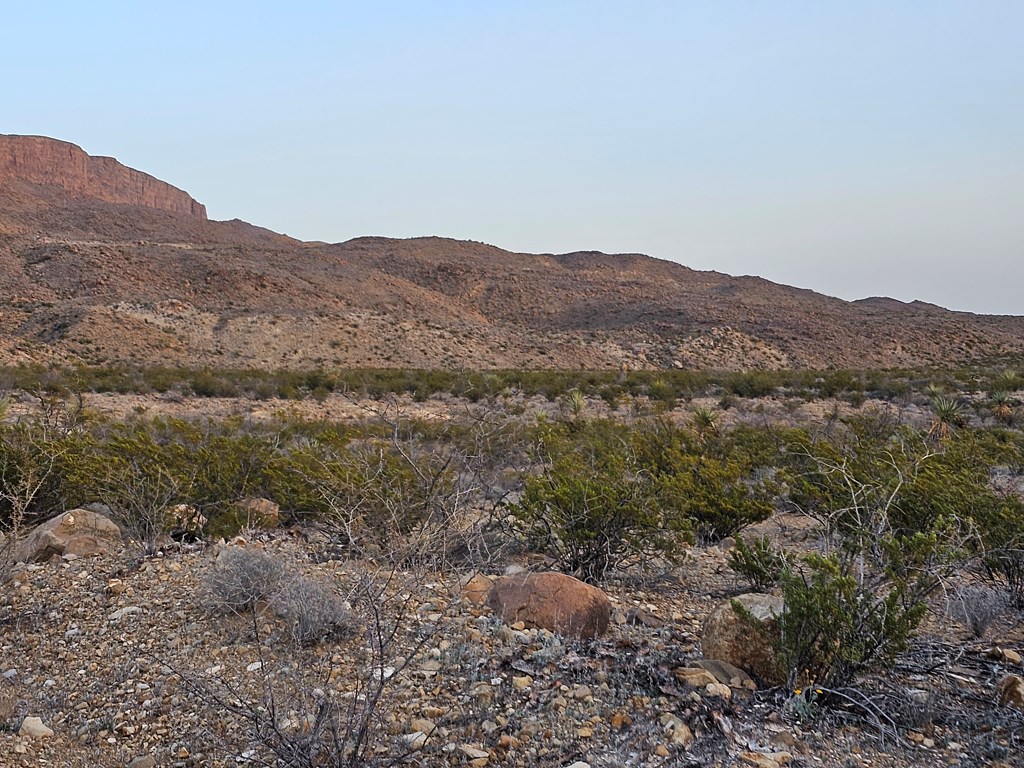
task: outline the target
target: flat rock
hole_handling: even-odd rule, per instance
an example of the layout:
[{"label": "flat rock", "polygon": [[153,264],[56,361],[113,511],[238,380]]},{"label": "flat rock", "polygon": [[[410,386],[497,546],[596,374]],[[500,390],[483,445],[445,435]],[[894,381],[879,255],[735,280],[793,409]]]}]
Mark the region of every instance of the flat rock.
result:
[{"label": "flat rock", "polygon": [[46,726],[38,716],[29,716],[25,717],[19,729],[18,734],[23,737],[32,739],[47,738],[54,735],[53,730]]}]

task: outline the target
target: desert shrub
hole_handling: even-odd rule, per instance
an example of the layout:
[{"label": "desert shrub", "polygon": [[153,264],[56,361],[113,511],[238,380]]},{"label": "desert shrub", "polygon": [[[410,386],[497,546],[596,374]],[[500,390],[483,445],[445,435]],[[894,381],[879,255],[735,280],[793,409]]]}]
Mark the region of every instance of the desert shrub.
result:
[{"label": "desert shrub", "polygon": [[818,383],[818,390],[820,395],[824,397],[834,397],[846,392],[856,392],[863,393],[863,386],[859,377],[856,373],[846,370],[827,372]]},{"label": "desert shrub", "polygon": [[737,449],[733,438],[713,432],[682,429],[660,420],[632,431],[631,438],[640,467],[651,477],[651,487],[664,514],[671,519],[687,519],[700,540],[713,542],[734,534],[749,525],[767,519],[774,510],[773,498],[775,487],[764,467],[759,467],[752,452]]},{"label": "desert shrub", "polygon": [[976,584],[960,588],[951,595],[949,605],[949,613],[952,618],[969,629],[976,639],[983,639],[994,621],[1004,614],[1008,607],[1008,600],[1005,593],[989,585]]},{"label": "desert shrub", "polygon": [[754,478],[740,462],[730,459],[721,459],[711,456],[680,453],[671,457],[672,467],[670,472],[655,477],[656,497],[663,510],[672,519],[681,518],[689,521],[701,541],[716,542],[738,532],[747,526],[767,519],[774,510],[772,495],[767,484]]},{"label": "desert shrub", "polygon": [[83,409],[80,399],[76,402],[52,396],[40,396],[37,411],[0,425],[0,530],[48,518],[82,501],[77,496],[74,482],[68,475],[68,468],[85,460],[91,453],[93,441],[88,430],[94,418]]},{"label": "desert shrub", "polygon": [[239,612],[251,610],[268,601],[279,591],[286,576],[285,564],[279,559],[260,551],[241,547],[228,547],[221,552],[214,567],[208,573],[204,581],[204,590],[208,607],[215,611],[226,612]]},{"label": "desert shrub", "polygon": [[295,644],[305,646],[314,645],[331,639],[353,635],[357,630],[360,624],[349,606],[334,591],[326,581],[302,574],[298,574],[284,580],[270,599],[270,606],[276,615],[284,621],[290,637]]},{"label": "desert shrub", "polygon": [[799,510],[820,521],[829,535],[871,537],[891,534],[906,536],[952,521],[959,521],[965,531],[979,521],[996,517],[1004,502],[989,484],[989,467],[1001,450],[990,440],[968,430],[938,448],[920,432],[876,415],[848,420],[837,433],[804,443],[794,442],[788,454],[791,469],[788,498]]},{"label": "desert shrub", "polygon": [[752,539],[749,543],[742,536],[736,536],[734,549],[729,553],[728,564],[731,569],[749,582],[756,591],[768,592],[778,584],[783,573],[792,566],[792,557],[786,552],[775,547],[768,538],[763,536]]},{"label": "desert shrub", "polygon": [[510,511],[527,529],[527,535],[553,555],[561,569],[590,581],[601,580],[611,569],[658,554],[671,556],[679,543],[689,535],[689,521],[673,509],[665,510],[658,504],[652,473],[640,463],[624,429],[609,422],[596,420],[580,424],[572,433],[554,427],[542,433],[537,457],[541,464],[539,472],[526,477],[521,500],[510,506]]},{"label": "desert shrub", "polygon": [[927,611],[926,597],[939,583],[933,571],[918,566],[931,558],[937,543],[933,537],[919,535],[911,540],[890,539],[882,543],[885,562],[865,562],[862,554],[852,549],[827,555],[807,555],[800,566],[784,570],[780,578],[785,605],[781,619],[780,661],[795,683],[828,687],[842,687],[868,669],[891,662],[904,648]]},{"label": "desert shrub", "polygon": [[740,397],[749,398],[756,398],[763,397],[773,394],[783,381],[781,374],[764,371],[750,371],[746,372],[737,372],[726,376],[722,382],[723,387],[727,393]]},{"label": "desert shrub", "polygon": [[648,385],[648,395],[651,400],[656,402],[665,410],[671,411],[676,405],[677,394],[676,389],[672,382],[662,378],[657,378]]}]

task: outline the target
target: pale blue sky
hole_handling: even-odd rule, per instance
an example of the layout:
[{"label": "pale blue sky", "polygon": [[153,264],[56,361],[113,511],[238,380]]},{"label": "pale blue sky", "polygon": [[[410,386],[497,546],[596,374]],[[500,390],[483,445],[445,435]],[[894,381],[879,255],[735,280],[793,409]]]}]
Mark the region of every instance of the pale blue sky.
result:
[{"label": "pale blue sky", "polygon": [[2,18],[0,132],[43,134],[75,142],[93,154],[106,154],[183,187],[207,205],[212,218],[240,218],[305,239],[337,241],[368,234],[402,237],[433,234],[486,241],[510,250],[556,252],[585,249],[642,252],[697,268],[752,274],[846,298],[885,294],[979,312],[1024,313],[1024,2],[864,1],[548,2],[192,2],[40,2],[5,5]]}]

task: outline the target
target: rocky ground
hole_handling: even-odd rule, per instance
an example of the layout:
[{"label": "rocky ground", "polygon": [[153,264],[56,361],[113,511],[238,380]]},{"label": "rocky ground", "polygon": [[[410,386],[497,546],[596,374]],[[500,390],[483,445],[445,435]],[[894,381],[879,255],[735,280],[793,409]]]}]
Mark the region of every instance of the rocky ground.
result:
[{"label": "rocky ground", "polygon": [[[87,557],[67,553],[14,568],[0,611],[0,765],[167,766],[268,765],[283,754],[309,752],[306,738],[333,719],[342,738],[365,729],[366,759],[415,765],[599,766],[776,765],[812,766],[1021,765],[1024,711],[999,704],[998,684],[1008,673],[1022,674],[1019,650],[1024,643],[1020,615],[1003,615],[980,641],[937,609],[924,632],[894,667],[847,694],[878,702],[878,722],[853,717],[851,708],[820,708],[813,692],[758,688],[745,676],[700,669],[702,625],[713,608],[744,589],[726,566],[723,548],[695,549],[681,567],[662,574],[607,585],[611,621],[606,634],[589,641],[501,619],[484,598],[489,582],[469,572],[395,569],[333,557],[327,539],[313,530],[255,531],[232,545],[169,543],[149,557],[130,545]],[[300,591],[331,614],[312,616],[316,644],[303,644],[290,612],[272,597],[226,612],[223,585],[239,552],[278,563],[287,582],[326,585],[331,594]],[[796,521],[776,517],[763,530],[799,543],[808,532]]]}]

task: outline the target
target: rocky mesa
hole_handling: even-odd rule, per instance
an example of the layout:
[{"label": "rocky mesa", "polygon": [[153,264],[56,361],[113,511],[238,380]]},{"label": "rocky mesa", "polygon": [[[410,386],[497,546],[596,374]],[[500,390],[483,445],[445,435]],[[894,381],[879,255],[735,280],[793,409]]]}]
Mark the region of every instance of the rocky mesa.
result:
[{"label": "rocky mesa", "polygon": [[206,220],[206,209],[185,192],[149,175],[123,165],[113,158],[89,155],[77,145],[44,137],[32,136],[0,135],[0,181],[14,180],[59,187],[74,196],[183,214],[202,220]]}]

